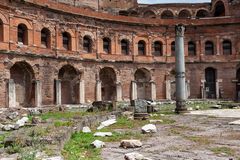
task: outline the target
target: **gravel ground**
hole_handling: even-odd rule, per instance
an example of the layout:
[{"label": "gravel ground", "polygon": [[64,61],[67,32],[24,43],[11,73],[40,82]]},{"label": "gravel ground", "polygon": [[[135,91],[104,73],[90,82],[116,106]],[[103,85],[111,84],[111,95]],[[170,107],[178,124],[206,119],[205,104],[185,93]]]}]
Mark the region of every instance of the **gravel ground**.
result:
[{"label": "gravel ground", "polygon": [[[196,115],[169,115],[168,117],[175,120],[176,122],[172,124],[158,124],[157,126],[158,132],[152,135],[152,137],[142,141],[143,145],[141,148],[131,149],[127,149],[119,148],[119,143],[107,143],[105,148],[102,151],[102,159],[107,160],[124,160],[124,154],[132,152],[137,152],[145,156],[154,160],[229,160],[231,159],[236,160],[240,160],[240,125],[229,125],[228,123],[239,119],[233,117],[235,116],[229,116],[229,115],[224,118],[219,117],[214,117],[213,118],[214,114],[209,114],[212,116]],[[224,110],[214,111],[218,116],[220,112],[223,112],[219,115],[224,115],[229,114]],[[240,110],[236,110],[234,111],[230,111],[228,112],[240,116]],[[205,114],[202,111],[201,114]],[[208,113],[210,111],[205,111]],[[140,127],[139,130],[140,133]]]}]

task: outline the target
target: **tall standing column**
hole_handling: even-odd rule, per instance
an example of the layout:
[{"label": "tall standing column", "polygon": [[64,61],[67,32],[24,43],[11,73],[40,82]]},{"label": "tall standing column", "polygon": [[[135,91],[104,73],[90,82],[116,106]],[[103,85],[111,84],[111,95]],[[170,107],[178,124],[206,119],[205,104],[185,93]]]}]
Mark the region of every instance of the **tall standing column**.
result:
[{"label": "tall standing column", "polygon": [[138,99],[137,98],[137,83],[134,81],[132,81],[131,86],[131,96],[132,100]]},{"label": "tall standing column", "polygon": [[201,98],[204,99],[206,98],[205,85],[205,80],[201,80]]},{"label": "tall standing column", "polygon": [[13,79],[9,79],[8,86],[8,106],[9,108],[13,107],[17,107],[16,104],[16,95],[15,84]]},{"label": "tall standing column", "polygon": [[102,83],[100,80],[97,80],[96,85],[96,101],[102,101],[102,95],[101,91]]},{"label": "tall standing column", "polygon": [[41,82],[39,80],[35,80],[35,106],[37,107],[41,107],[42,103],[42,95]]},{"label": "tall standing column", "polygon": [[79,103],[81,104],[85,103],[85,81],[84,80],[80,80],[79,85]]},{"label": "tall standing column", "polygon": [[186,104],[186,95],[185,88],[186,90],[185,84],[186,86],[185,77],[185,66],[184,47],[184,35],[185,27],[182,25],[177,25],[175,28],[176,35],[175,39],[176,51],[175,57],[176,56],[176,95],[176,107],[175,112],[178,113],[186,112],[187,111]]},{"label": "tall standing column", "polygon": [[55,80],[56,89],[55,93],[56,91],[56,105],[61,105],[61,80]]}]

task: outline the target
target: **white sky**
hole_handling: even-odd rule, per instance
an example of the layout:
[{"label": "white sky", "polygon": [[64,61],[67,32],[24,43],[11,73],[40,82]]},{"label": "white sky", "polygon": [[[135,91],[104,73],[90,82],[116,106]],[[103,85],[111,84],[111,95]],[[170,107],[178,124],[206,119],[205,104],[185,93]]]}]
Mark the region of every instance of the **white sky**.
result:
[{"label": "white sky", "polygon": [[138,0],[138,3],[154,4],[159,3],[198,3],[207,2],[211,2],[211,0]]}]

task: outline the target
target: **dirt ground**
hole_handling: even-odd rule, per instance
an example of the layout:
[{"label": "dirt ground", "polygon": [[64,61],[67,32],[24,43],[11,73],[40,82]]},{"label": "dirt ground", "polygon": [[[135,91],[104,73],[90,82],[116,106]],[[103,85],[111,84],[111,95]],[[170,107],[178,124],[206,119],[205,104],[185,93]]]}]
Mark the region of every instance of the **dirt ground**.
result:
[{"label": "dirt ground", "polygon": [[[213,160],[240,160],[240,125],[230,125],[227,123],[240,119],[230,117],[226,118],[217,117],[201,115],[165,115],[169,118],[174,120],[177,122],[170,124],[156,124],[158,131],[149,138],[145,140],[142,140],[143,145],[141,148],[131,149],[124,149],[119,147],[119,142],[115,143],[107,143],[105,148],[102,151],[102,159],[107,160],[123,160],[126,153],[137,152],[143,155],[148,158],[155,160]],[[142,130],[139,128],[139,132]]]}]

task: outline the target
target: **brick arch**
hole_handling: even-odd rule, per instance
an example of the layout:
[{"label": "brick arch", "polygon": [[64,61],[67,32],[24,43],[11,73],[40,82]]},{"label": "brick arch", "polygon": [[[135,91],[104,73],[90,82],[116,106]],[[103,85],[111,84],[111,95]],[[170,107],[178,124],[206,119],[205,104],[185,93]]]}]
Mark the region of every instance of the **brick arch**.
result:
[{"label": "brick arch", "polygon": [[104,67],[100,69],[99,74],[99,79],[100,79],[102,83],[101,87],[102,99],[104,101],[109,101],[116,100],[116,89],[117,75],[115,70],[111,67]]},{"label": "brick arch", "polygon": [[62,104],[77,104],[79,101],[79,78],[80,80],[79,72],[76,68],[69,64],[66,64],[59,69],[58,74],[58,79],[61,80],[61,100]]},{"label": "brick arch", "polygon": [[[178,15],[177,13],[178,17],[178,18],[191,18],[192,16],[192,11],[189,9],[184,8],[184,9],[179,10]],[[182,17],[184,14],[184,13],[188,15],[185,15],[188,17],[183,16],[185,17]],[[181,15],[182,13],[183,15]],[[180,17],[180,16],[181,16],[181,17]]]},{"label": "brick arch", "polygon": [[32,30],[33,28],[32,29],[32,24],[28,21],[24,19],[16,19],[18,20],[14,21],[14,23],[15,21],[14,26],[18,27],[18,25],[23,24],[27,27],[28,30]]},{"label": "brick arch", "polygon": [[155,11],[151,10],[147,10],[143,12],[143,17],[150,18],[156,18],[157,15]]},{"label": "brick arch", "polygon": [[205,8],[201,8],[197,9],[195,13],[195,17],[199,18],[203,18],[204,17],[199,17],[198,14],[200,14],[201,11],[203,13],[201,14],[206,13],[203,15],[207,14],[206,17],[209,16],[210,13],[209,10],[208,10]]},{"label": "brick arch", "polygon": [[[165,19],[170,18],[173,18],[177,15],[173,14],[176,13],[171,9],[165,9],[167,10],[162,10],[161,14],[160,12],[160,17],[163,18],[162,16],[165,14],[170,14],[167,16],[172,15],[169,17],[164,17]],[[172,16],[173,17],[171,17],[171,16]]]},{"label": "brick arch", "polygon": [[216,6],[218,3],[222,3],[224,7],[225,11],[225,16],[228,15],[229,15],[229,8],[228,1],[226,0],[214,0],[216,1],[212,3],[212,6],[211,11],[213,16],[214,16],[216,8]]},{"label": "brick arch", "polygon": [[12,79],[13,80],[15,85],[16,101],[16,107],[33,107],[35,103],[35,95],[33,81],[35,79],[35,75],[33,69],[31,65],[25,61],[18,61],[13,64],[10,69],[10,79]]},{"label": "brick arch", "polygon": [[3,24],[9,24],[9,20],[7,18],[4,14],[0,12],[0,20],[1,20]]}]

